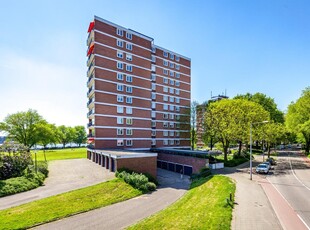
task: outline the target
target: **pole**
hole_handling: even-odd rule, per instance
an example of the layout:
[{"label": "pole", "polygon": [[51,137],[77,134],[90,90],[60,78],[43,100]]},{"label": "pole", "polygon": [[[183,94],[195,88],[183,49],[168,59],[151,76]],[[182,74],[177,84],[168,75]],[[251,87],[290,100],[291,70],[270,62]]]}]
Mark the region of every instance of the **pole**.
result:
[{"label": "pole", "polygon": [[252,123],[250,123],[250,180],[252,180]]}]

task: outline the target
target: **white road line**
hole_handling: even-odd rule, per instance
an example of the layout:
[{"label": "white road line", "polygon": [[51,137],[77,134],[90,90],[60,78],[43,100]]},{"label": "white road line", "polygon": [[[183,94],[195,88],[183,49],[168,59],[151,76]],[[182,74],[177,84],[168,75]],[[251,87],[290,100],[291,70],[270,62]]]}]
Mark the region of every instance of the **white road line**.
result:
[{"label": "white road line", "polygon": [[297,215],[299,218],[308,229],[310,230],[310,228],[306,223],[301,217],[298,213]]},{"label": "white road line", "polygon": [[291,170],[294,176],[299,182],[301,184],[307,189],[310,191],[310,188],[303,183],[296,175],[292,167],[291,159],[289,156],[289,161]]}]

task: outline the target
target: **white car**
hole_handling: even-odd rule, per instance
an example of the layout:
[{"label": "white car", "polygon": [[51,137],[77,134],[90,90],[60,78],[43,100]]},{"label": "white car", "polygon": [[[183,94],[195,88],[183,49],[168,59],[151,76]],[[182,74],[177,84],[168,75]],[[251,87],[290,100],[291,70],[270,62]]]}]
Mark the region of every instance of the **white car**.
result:
[{"label": "white car", "polygon": [[256,173],[263,173],[268,174],[269,170],[269,168],[267,164],[259,164],[256,168]]},{"label": "white car", "polygon": [[272,169],[271,168],[271,163],[267,161],[262,163],[262,164],[266,164],[268,166],[268,170]]}]

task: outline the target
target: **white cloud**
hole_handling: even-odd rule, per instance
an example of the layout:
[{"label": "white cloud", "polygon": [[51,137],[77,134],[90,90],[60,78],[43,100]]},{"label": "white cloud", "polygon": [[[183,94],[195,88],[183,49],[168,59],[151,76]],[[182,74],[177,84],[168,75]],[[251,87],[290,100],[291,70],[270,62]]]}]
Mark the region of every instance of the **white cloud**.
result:
[{"label": "white cloud", "polygon": [[83,125],[87,123],[86,115],[87,111],[86,106],[86,94],[87,90],[85,84],[86,80],[85,73],[86,66],[82,63],[80,67],[69,67],[62,64],[53,63],[19,54],[14,53],[10,52],[3,52],[0,56],[0,121],[2,121],[6,115],[20,111],[24,111],[30,108],[36,110],[49,122],[58,125]]}]

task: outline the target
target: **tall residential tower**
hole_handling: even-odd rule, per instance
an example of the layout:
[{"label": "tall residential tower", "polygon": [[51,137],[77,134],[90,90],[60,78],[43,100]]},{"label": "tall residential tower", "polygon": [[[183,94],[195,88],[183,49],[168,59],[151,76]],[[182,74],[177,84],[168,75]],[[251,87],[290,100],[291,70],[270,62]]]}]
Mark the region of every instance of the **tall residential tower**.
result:
[{"label": "tall residential tower", "polygon": [[146,149],[153,147],[190,147],[189,112],[191,96],[191,59],[154,44],[154,39],[133,30],[125,28],[95,16],[94,20],[89,24],[87,43],[88,48],[87,53],[88,58],[87,63],[88,68],[87,75],[88,79],[87,83],[88,89],[87,96],[89,100],[87,104],[89,111],[87,115],[89,120],[88,126],[89,132],[88,141],[94,149],[113,148]]}]

